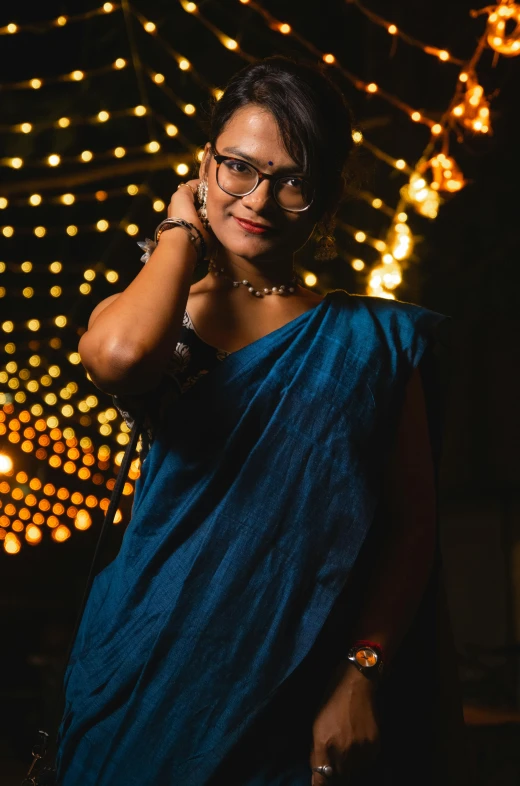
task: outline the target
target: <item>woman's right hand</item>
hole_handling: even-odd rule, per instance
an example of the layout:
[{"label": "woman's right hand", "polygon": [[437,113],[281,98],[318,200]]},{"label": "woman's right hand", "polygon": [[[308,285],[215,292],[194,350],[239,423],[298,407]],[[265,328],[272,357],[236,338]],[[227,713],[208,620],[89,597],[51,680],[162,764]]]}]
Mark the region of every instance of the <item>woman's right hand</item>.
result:
[{"label": "woman's right hand", "polygon": [[212,252],[218,242],[213,232],[206,230],[203,226],[197,212],[197,199],[196,197],[197,189],[200,183],[200,179],[194,179],[186,181],[186,185],[178,188],[173,194],[167,212],[168,217],[175,217],[182,218],[190,222],[202,233],[208,249],[208,254]]}]

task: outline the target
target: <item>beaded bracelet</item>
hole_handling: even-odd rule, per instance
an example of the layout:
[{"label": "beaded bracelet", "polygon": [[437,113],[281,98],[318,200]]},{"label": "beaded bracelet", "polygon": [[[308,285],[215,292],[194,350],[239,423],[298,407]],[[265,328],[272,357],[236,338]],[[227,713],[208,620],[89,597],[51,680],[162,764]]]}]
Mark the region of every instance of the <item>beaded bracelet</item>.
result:
[{"label": "beaded bracelet", "polygon": [[143,241],[137,241],[138,246],[145,252],[141,257],[141,262],[146,263],[157,246],[161,235],[165,231],[174,227],[178,226],[184,229],[187,233],[192,243],[196,246],[197,258],[198,263],[202,262],[206,257],[206,244],[203,236],[199,229],[189,222],[181,218],[174,217],[164,219],[157,227],[154,234],[154,240],[147,238]]}]

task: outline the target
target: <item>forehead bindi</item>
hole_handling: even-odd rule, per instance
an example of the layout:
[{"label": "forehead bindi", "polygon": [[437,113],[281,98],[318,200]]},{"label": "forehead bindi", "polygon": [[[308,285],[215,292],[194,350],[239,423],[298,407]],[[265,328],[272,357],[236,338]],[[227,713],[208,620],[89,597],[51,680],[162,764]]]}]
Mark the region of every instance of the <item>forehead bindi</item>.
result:
[{"label": "forehead bindi", "polygon": [[285,149],[274,115],[262,108],[248,106],[238,110],[230,119],[217,141],[218,153],[244,158],[259,168],[274,171],[286,171],[297,172],[298,166]]}]

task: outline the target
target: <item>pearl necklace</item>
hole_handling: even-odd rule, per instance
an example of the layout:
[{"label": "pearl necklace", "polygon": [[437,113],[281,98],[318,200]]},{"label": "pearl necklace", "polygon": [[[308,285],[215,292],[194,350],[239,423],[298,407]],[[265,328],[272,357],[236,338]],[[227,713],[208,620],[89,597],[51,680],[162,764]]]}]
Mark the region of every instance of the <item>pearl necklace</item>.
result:
[{"label": "pearl necklace", "polygon": [[222,276],[231,281],[234,287],[240,286],[241,284],[247,287],[249,292],[256,297],[262,297],[273,294],[284,295],[295,292],[295,288],[298,282],[298,279],[295,273],[288,283],[280,285],[279,287],[274,286],[270,288],[265,287],[261,290],[257,290],[248,280],[236,281],[226,274],[223,268],[218,268],[214,261],[210,259],[208,266],[209,270],[216,276]]}]

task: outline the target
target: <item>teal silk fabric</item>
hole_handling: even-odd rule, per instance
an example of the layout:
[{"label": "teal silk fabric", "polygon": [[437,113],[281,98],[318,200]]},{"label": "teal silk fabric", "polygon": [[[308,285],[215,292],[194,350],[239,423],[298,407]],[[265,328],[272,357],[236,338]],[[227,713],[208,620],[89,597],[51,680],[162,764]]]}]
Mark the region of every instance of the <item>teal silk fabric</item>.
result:
[{"label": "teal silk fabric", "polygon": [[[312,715],[335,661],[348,645],[348,618],[362,598],[353,591],[344,595],[363,553],[368,566],[370,542],[385,524],[379,510],[383,470],[397,427],[407,381],[419,363],[423,376],[436,467],[439,455],[438,387],[432,361],[441,325],[449,323],[449,317],[412,304],[334,290],[311,310],[226,358],[186,391],[166,414],[141,468],[132,515],[118,555],[95,579],[65,677],[66,705],[59,734],[59,786],[199,786],[237,783],[241,786],[311,785],[310,755]],[[425,606],[417,617],[432,620]],[[405,701],[399,691],[391,701]]]}]

